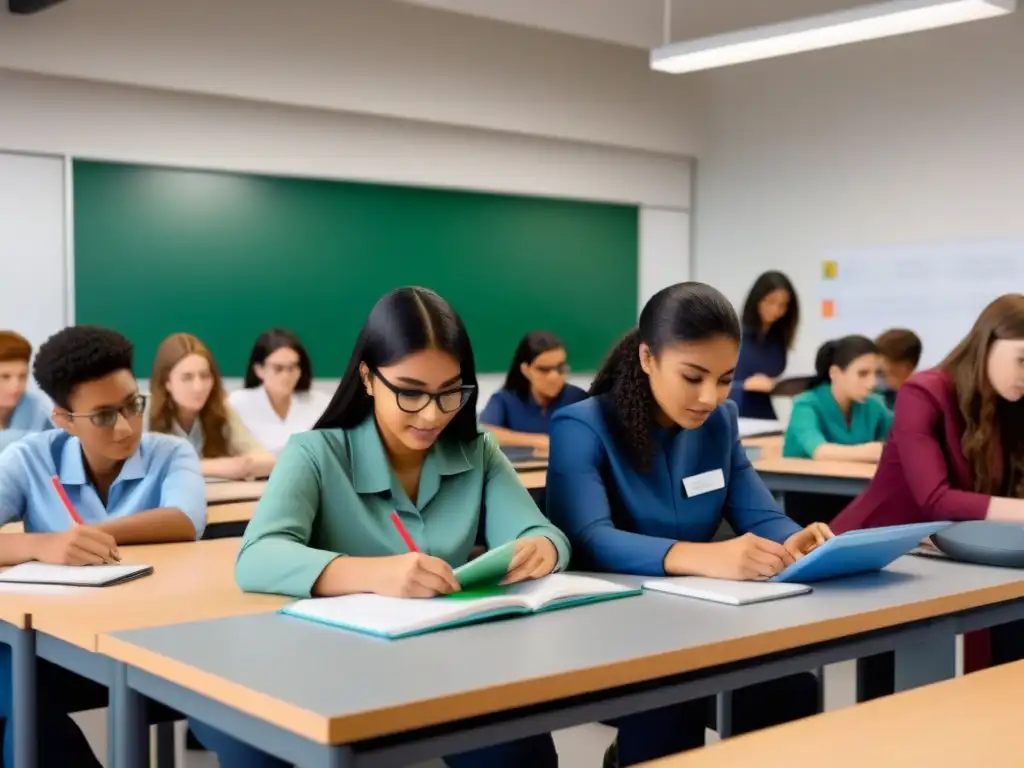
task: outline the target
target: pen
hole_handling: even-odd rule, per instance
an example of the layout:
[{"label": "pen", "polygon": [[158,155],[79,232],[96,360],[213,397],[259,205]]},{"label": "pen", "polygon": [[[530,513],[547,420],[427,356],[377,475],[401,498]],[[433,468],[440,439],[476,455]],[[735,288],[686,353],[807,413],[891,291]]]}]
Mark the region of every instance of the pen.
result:
[{"label": "pen", "polygon": [[57,475],[53,475],[51,479],[52,484],[73,522],[79,525],[84,525],[83,521],[67,495]]},{"label": "pen", "polygon": [[401,521],[397,511],[391,513],[391,520],[404,542],[410,552],[418,552],[420,551],[407,530]]}]

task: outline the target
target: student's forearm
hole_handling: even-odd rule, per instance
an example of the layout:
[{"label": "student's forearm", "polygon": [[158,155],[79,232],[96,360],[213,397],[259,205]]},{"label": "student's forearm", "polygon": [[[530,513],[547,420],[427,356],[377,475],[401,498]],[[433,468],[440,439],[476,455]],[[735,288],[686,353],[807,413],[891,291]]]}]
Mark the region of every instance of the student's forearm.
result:
[{"label": "student's forearm", "polygon": [[714,543],[703,543],[677,542],[668,552],[664,561],[665,574],[672,576],[704,576],[708,571],[706,564],[706,559],[714,554]]},{"label": "student's forearm", "polygon": [[324,597],[377,591],[377,568],[382,558],[368,557],[357,557],[341,556],[330,562],[313,585],[311,595]]},{"label": "student's forearm", "polygon": [[159,508],[107,521],[96,527],[112,535],[119,545],[166,543],[172,542],[194,541],[196,537],[196,529],[191,519],[181,510],[174,508]]},{"label": "student's forearm", "polygon": [[775,382],[772,378],[762,374],[756,374],[743,381],[743,390],[748,392],[769,393],[773,390]]},{"label": "student's forearm", "polygon": [[0,566],[6,566],[15,565],[37,559],[38,544],[41,534],[11,533],[0,533]]},{"label": "student's forearm", "polygon": [[1019,524],[1024,523],[1024,500],[999,497],[993,497],[990,501],[987,514],[985,519],[992,522],[1011,523]]},{"label": "student's forearm", "polygon": [[265,452],[257,452],[259,453],[248,454],[248,458],[251,460],[253,469],[253,476],[257,478],[264,478],[270,475],[276,463],[276,457],[272,454]]},{"label": "student's forearm", "polygon": [[835,461],[877,463],[881,456],[883,444],[878,442],[852,446],[827,443],[821,445],[813,452],[813,459],[824,461]]},{"label": "student's forearm", "polygon": [[495,435],[498,440],[499,445],[510,447],[517,447],[540,448],[547,447],[549,440],[547,435],[539,433],[527,433],[515,431],[501,427],[492,426],[484,424],[483,426]]},{"label": "student's forearm", "polygon": [[234,459],[230,457],[225,457],[221,458],[212,458],[202,459],[200,463],[203,476],[209,478],[223,478],[230,477],[234,474],[235,463]]}]

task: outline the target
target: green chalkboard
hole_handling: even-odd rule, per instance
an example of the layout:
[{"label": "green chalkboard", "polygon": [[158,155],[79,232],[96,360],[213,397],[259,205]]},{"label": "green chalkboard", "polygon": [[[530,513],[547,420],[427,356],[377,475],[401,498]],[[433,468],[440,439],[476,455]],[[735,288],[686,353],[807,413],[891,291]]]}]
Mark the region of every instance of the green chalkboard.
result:
[{"label": "green chalkboard", "polygon": [[125,333],[136,345],[137,375],[148,376],[157,344],[170,332],[195,333],[211,348],[226,376],[242,376],[251,344],[264,329],[280,326],[294,330],[308,347],[318,377],[339,377],[367,312],[383,293],[406,284],[433,288],[452,303],[468,326],[481,373],[506,370],[517,340],[528,330],[543,328],[563,337],[576,370],[593,370],[615,338],[634,324],[637,312],[638,208],[632,206],[445,190],[74,161],[75,322],[110,327]]}]

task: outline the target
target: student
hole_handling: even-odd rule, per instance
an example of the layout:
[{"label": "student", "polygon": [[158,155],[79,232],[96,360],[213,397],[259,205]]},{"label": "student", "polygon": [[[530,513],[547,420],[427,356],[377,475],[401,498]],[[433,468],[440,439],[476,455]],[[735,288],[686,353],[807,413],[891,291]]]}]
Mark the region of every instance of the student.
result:
[{"label": "student", "polygon": [[[21,519],[27,532],[0,535],[0,567],[35,560],[47,563],[81,565],[117,562],[121,545],[195,540],[202,534],[206,520],[205,488],[197,457],[188,444],[178,438],[142,433],[145,400],[132,373],[132,345],[114,331],[82,326],[63,329],[41,346],[34,367],[35,378],[54,403],[53,420],[60,429],[27,436],[0,455],[0,524]],[[41,659],[36,673],[39,726],[38,764],[42,768],[99,767],[85,738],[66,713],[106,706],[105,688]],[[13,766],[13,709],[10,647],[0,644],[0,716],[6,719],[4,766]],[[56,474],[85,524],[74,525],[50,482]]]},{"label": "student", "polygon": [[26,391],[32,348],[27,339],[12,331],[0,331],[0,450],[28,434],[51,429],[49,404],[40,396]]},{"label": "student", "polygon": [[282,450],[291,435],[311,429],[323,412],[330,398],[312,389],[313,374],[310,359],[305,349],[296,336],[285,329],[272,329],[262,334],[256,341],[251,353],[244,381],[244,389],[231,393],[229,403],[258,442],[268,451],[276,455]]},{"label": "student", "polygon": [[768,271],[758,277],[746,299],[742,313],[743,339],[736,373],[729,397],[738,405],[739,417],[772,420],[777,418],[771,400],[771,393],[777,380],[786,369],[788,353],[794,342],[799,322],[799,302],[792,284],[786,275],[777,271]]},{"label": "student", "polygon": [[[975,520],[1024,524],[1024,294],[1007,294],[993,301],[981,314],[968,335],[936,369],[916,374],[901,388],[893,427],[876,473],[868,488],[835,519],[834,526],[839,531],[921,522]],[[993,664],[1024,659],[1024,622],[1014,622],[991,629]],[[865,694],[870,698],[893,692],[892,656],[888,654],[866,660]]]},{"label": "student", "polygon": [[237,479],[248,479],[268,476],[276,459],[258,443],[227,402],[218,368],[210,352],[196,337],[181,332],[165,339],[158,348],[150,380],[152,399],[149,421],[150,431],[185,437],[199,455],[204,476]]},{"label": "student", "polygon": [[[645,576],[696,575],[729,579],[761,579],[774,575],[832,535],[825,525],[816,524],[803,529],[783,515],[747,458],[739,440],[736,406],[726,400],[736,367],[742,331],[732,306],[717,290],[699,283],[684,283],[661,290],[643,308],[638,327],[626,335],[607,358],[592,385],[590,399],[560,411],[552,421],[552,449],[548,475],[548,515],[569,535],[578,569]],[[619,765],[630,765],[703,745],[708,701],[700,699],[617,720]],[[733,717],[736,730],[742,732],[812,714],[816,709],[817,686],[813,676],[803,674],[735,691]],[[727,541],[712,542],[721,522],[726,519],[740,536]],[[616,763],[611,753],[605,765]]]},{"label": "student", "polygon": [[880,357],[879,384],[876,391],[883,399],[889,409],[894,411],[897,392],[901,387],[913,374],[919,364],[923,349],[921,339],[912,331],[905,329],[890,329],[879,336],[875,342],[878,348]]},{"label": "student", "polygon": [[568,365],[565,347],[558,337],[546,331],[533,331],[524,336],[517,347],[503,387],[491,397],[479,420],[495,435],[502,446],[533,448],[538,455],[547,456],[549,442],[548,433],[551,416],[559,409],[585,399],[585,391],[567,382]]},{"label": "student", "polygon": [[[479,431],[476,419],[477,377],[470,341],[460,318],[440,296],[424,288],[401,288],[384,296],[370,312],[333,400],[314,431],[293,437],[283,454],[245,534],[236,567],[237,582],[244,590],[307,597],[367,592],[412,598],[426,598],[459,590],[451,568],[465,563],[480,534],[490,549],[515,540],[518,548],[507,576],[510,581],[537,578],[566,567],[570,554],[566,537],[541,514],[492,437]],[[450,767],[546,767],[558,765],[553,742],[547,734],[446,758]],[[219,756],[221,768],[251,768],[286,765],[201,724],[193,724],[198,739]],[[410,553],[389,519],[395,509],[423,552]]]},{"label": "student", "polygon": [[879,365],[878,349],[874,342],[863,336],[853,335],[825,343],[818,351],[815,362],[816,374],[811,389],[795,398],[783,446],[783,457],[837,461],[878,462],[893,420],[892,412],[873,394]]}]

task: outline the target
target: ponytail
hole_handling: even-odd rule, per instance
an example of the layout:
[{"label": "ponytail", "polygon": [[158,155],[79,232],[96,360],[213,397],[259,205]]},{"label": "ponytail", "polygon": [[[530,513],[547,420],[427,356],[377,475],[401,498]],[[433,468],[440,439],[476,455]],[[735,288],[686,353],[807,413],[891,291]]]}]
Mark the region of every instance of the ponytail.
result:
[{"label": "ponytail", "polygon": [[642,341],[639,328],[635,327],[622,337],[605,358],[590,388],[590,396],[611,394],[615,413],[613,433],[627,449],[634,463],[641,472],[648,472],[652,467],[653,448],[652,429],[654,402],[648,376],[642,369],[639,356],[639,348]]},{"label": "ponytail", "polygon": [[845,371],[852,362],[858,358],[868,354],[878,354],[878,348],[874,341],[866,337],[858,335],[851,335],[838,339],[825,342],[818,350],[815,360],[815,375],[810,386],[812,388],[831,382],[830,369],[836,366]]}]

